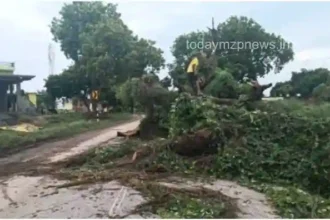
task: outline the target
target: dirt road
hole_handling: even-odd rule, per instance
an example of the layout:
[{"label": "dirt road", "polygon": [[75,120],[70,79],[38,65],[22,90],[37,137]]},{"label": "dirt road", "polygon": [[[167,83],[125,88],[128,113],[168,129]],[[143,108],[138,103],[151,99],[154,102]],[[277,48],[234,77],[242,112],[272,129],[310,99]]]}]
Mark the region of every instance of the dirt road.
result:
[{"label": "dirt road", "polygon": [[[6,158],[0,159],[0,218],[107,218],[111,217],[140,218],[156,218],[159,217],[151,214],[141,215],[129,215],[130,211],[134,210],[136,206],[146,201],[140,193],[130,188],[125,187],[114,181],[83,186],[58,189],[50,186],[62,185],[67,182],[55,179],[45,173],[45,170],[41,171],[45,166],[68,158],[105,143],[110,144],[116,144],[120,139],[116,137],[117,131],[125,131],[134,129],[138,126],[139,120],[126,123],[100,131],[89,132],[64,140],[43,144],[38,147],[24,151]],[[192,183],[187,180],[182,179],[182,184],[175,184],[169,179],[160,180],[159,184],[164,184],[170,187],[183,187],[187,188],[203,186],[222,193],[236,200],[239,211],[238,216],[241,218],[277,218],[264,195],[241,186],[234,182],[218,180],[212,184],[195,182]]]},{"label": "dirt road", "polygon": [[[50,163],[57,162],[108,142],[114,143],[119,140],[116,137],[117,131],[125,131],[134,129],[138,126],[139,120],[134,121],[126,123],[99,131],[88,132],[65,140],[58,141],[43,144],[35,148],[28,149],[24,151],[8,157],[0,159],[0,218],[99,218],[108,217],[111,201],[115,200],[118,190],[121,186],[114,182],[103,184],[98,184],[82,189],[71,188],[57,190],[48,186],[62,184],[65,182],[56,180],[47,175],[37,176],[25,176],[28,171]],[[131,199],[140,203],[143,199],[137,192],[133,192]],[[125,190],[130,194],[132,190]]]}]

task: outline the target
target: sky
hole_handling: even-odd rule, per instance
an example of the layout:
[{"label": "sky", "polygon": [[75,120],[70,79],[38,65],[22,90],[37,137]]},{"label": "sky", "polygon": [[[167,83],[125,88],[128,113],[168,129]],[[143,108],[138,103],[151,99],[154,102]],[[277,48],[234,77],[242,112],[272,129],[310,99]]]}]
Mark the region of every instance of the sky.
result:
[{"label": "sky", "polygon": [[[216,23],[223,22],[232,15],[245,16],[252,18],[266,29],[266,31],[280,35],[286,40],[292,42],[295,55],[293,61],[285,65],[284,69],[278,74],[271,73],[260,79],[260,83],[278,82],[290,79],[292,71],[298,71],[302,68],[311,69],[321,67],[330,68],[330,28],[327,28],[330,17],[330,2],[235,2],[179,1],[175,2],[171,1],[158,2],[152,1],[119,1],[118,10],[122,15],[122,19],[136,35],[156,41],[156,45],[162,49],[167,63],[173,60],[170,49],[176,37],[182,34],[198,30],[205,30],[211,23],[212,16]],[[51,42],[55,56],[54,61],[54,71],[56,75],[72,63],[66,59],[59,46],[52,39],[49,27],[51,20],[59,15],[59,11],[65,2],[58,1],[11,0],[2,2],[0,9],[0,61],[15,62],[16,68],[15,74],[30,75],[35,75],[35,78],[22,84],[24,91],[33,92],[43,89],[45,79],[49,75],[48,52],[48,47]],[[159,72],[162,79],[167,73],[166,69]]]}]

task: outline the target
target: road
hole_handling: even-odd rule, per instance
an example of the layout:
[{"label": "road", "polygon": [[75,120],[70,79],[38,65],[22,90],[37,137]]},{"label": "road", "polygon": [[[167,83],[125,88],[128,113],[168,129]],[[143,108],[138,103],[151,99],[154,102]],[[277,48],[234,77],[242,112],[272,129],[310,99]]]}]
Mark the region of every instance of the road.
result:
[{"label": "road", "polygon": [[[133,189],[125,187],[114,181],[89,185],[58,189],[50,186],[63,185],[65,181],[57,180],[50,176],[45,172],[44,168],[59,161],[64,160],[93,148],[104,145],[116,144],[121,140],[116,137],[117,131],[127,131],[136,128],[139,124],[139,120],[126,123],[108,128],[101,131],[94,131],[81,134],[65,140],[57,141],[43,144],[35,148],[28,149],[24,151],[8,157],[0,159],[0,218],[105,218],[123,216],[127,218],[158,218],[160,217],[150,214],[146,216],[136,215],[127,215],[137,206],[146,201],[141,194]],[[211,184],[197,181],[191,182],[182,178],[182,184],[175,184],[169,179],[160,180],[159,184],[166,185],[172,187],[180,187],[189,188],[202,186],[221,193],[236,200],[239,218],[279,218],[274,214],[275,210],[269,204],[266,197],[262,194],[241,186],[234,182],[223,180],[219,180],[215,181]],[[174,182],[178,182],[177,178]]]},{"label": "road", "polygon": [[[0,159],[0,218],[108,218],[110,209],[113,214],[117,214],[115,208],[111,207],[122,188],[117,182],[110,182],[106,184],[96,184],[81,188],[77,187],[62,189],[49,188],[49,186],[60,185],[66,182],[54,179],[46,175],[40,175],[26,176],[30,170],[38,170],[38,166],[43,166],[66,159],[101,145],[105,143],[109,144],[116,143],[119,139],[116,137],[117,131],[125,131],[135,129],[139,124],[139,120],[134,121],[115,126],[99,131],[94,131],[85,133],[63,140],[43,144],[8,157]],[[121,192],[126,194],[123,207],[128,208],[134,208],[135,204],[139,204],[144,201],[142,196],[134,190],[125,188]],[[122,213],[126,213],[130,210],[123,210],[118,209]]]}]

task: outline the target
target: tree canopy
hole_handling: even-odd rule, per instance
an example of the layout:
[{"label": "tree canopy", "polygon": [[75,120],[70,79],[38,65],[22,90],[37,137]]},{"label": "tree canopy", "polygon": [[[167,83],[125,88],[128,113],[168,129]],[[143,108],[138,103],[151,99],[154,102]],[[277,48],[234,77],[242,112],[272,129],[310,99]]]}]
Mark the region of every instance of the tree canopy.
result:
[{"label": "tree canopy", "polygon": [[181,35],[177,37],[172,47],[172,53],[176,60],[169,66],[170,70],[170,75],[176,80],[180,80],[184,71],[185,64],[193,53],[200,49],[204,50],[208,54],[212,48],[212,40],[216,49],[216,66],[222,69],[229,69],[235,80],[242,81],[245,76],[255,80],[258,77],[263,77],[272,71],[279,72],[285,64],[292,60],[294,55],[290,42],[285,41],[281,36],[267,32],[262,26],[252,19],[245,17],[232,16],[224,22],[218,24],[217,28],[214,32],[202,31],[196,31],[186,34]]},{"label": "tree canopy", "polygon": [[311,70],[303,69],[299,72],[292,72],[291,80],[284,82],[278,83],[272,88],[271,92],[271,96],[285,96],[287,95],[294,96],[298,94],[303,98],[308,98],[312,97],[314,89],[315,89],[323,83],[328,84],[330,79],[330,70],[323,68],[319,68]]},{"label": "tree canopy", "polygon": [[[99,100],[103,103],[117,103],[117,99],[127,106],[134,106],[133,101],[134,92],[131,88],[136,80],[147,74],[155,75],[166,65],[162,50],[156,47],[156,42],[151,40],[142,38],[134,34],[123,21],[116,4],[97,2],[72,2],[64,5],[60,12],[60,16],[52,20],[50,27],[54,40],[60,44],[62,50],[67,58],[72,60],[72,64],[59,75],[53,75],[48,77],[45,84],[46,90],[52,98],[78,98],[82,100],[89,106],[88,98],[92,91],[96,90],[100,92]],[[204,87],[206,94],[221,98],[237,98],[245,88],[241,83],[245,77],[254,80],[271,72],[279,73],[285,65],[293,59],[294,53],[290,43],[277,34],[266,31],[261,25],[251,18],[240,16],[233,16],[209,30],[195,31],[178,36],[175,40],[171,49],[175,61],[168,65],[169,76],[160,81],[157,79],[162,88],[168,88],[172,85],[182,91],[189,91],[185,71],[188,62],[192,55],[201,50],[208,54],[207,58],[200,57],[201,64],[200,73],[205,83]],[[290,81],[277,83],[271,91],[271,96],[283,96],[300,94],[302,98],[317,96],[327,100],[326,92],[329,80],[329,73],[327,69],[320,68],[313,70],[303,69],[299,72],[293,72]],[[217,47],[215,53],[211,54],[213,46]]]},{"label": "tree canopy", "polygon": [[73,64],[61,74],[54,76],[50,76],[46,81],[46,89],[56,98],[62,97],[71,98],[75,96],[82,96],[86,99],[88,94],[93,90],[98,90],[108,94],[100,97],[109,97],[109,92],[113,96],[114,86],[120,84],[132,77],[139,77],[146,73],[150,73],[155,74],[164,67],[163,51],[155,46],[155,42],[135,36],[131,30],[127,27],[121,19],[120,13],[117,12],[117,6],[111,3],[105,4],[98,2],[73,2],[75,3],[65,4],[60,12],[60,18],[54,18],[51,24],[50,28],[56,42],[60,43],[62,50],[68,59],[73,60]]}]

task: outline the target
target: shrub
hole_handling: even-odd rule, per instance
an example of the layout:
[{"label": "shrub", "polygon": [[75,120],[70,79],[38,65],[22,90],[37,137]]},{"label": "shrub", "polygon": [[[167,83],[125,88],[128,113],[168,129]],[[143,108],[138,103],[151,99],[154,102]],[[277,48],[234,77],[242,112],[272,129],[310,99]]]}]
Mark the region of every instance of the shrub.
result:
[{"label": "shrub", "polygon": [[215,162],[212,173],[220,177],[226,176],[230,178],[241,177],[242,176],[264,182],[287,184],[293,184],[301,187],[312,193],[320,193],[326,197],[330,197],[330,176],[328,172],[330,169],[330,117],[324,117],[322,113],[319,116],[310,114],[312,110],[303,108],[299,111],[287,112],[276,112],[272,110],[249,112],[245,110],[232,107],[226,107],[215,105],[207,98],[194,98],[192,99],[187,96],[180,96],[173,105],[170,117],[170,134],[173,137],[186,133],[192,133],[202,128],[211,130],[222,142],[222,150],[217,157]]}]

